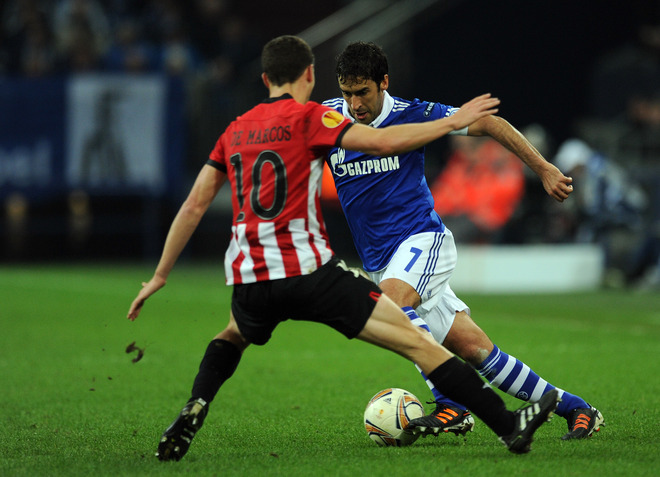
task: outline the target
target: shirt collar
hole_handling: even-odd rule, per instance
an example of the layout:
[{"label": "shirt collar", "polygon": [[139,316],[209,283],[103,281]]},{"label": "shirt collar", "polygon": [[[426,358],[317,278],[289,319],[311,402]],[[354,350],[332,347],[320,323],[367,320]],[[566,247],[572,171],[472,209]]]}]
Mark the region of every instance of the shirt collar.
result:
[{"label": "shirt collar", "polygon": [[271,97],[267,98],[262,102],[267,103],[273,103],[280,100],[287,99],[293,99],[293,97],[288,93],[284,93],[284,94],[278,97]]}]

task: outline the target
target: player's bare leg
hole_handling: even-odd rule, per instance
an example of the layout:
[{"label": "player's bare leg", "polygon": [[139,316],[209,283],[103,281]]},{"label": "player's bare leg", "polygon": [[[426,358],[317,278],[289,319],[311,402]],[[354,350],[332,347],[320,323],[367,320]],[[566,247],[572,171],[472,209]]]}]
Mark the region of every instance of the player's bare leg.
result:
[{"label": "player's bare leg", "polygon": [[425,331],[412,325],[403,311],[386,295],[381,296],[372,314],[358,338],[371,343],[391,350],[414,362],[425,372],[431,372],[438,366],[453,357],[449,351],[434,341],[431,335]]},{"label": "player's bare leg", "polygon": [[456,313],[454,322],[447,335],[443,343],[445,347],[477,368],[489,355],[493,351],[494,347],[493,343],[486,334],[472,319],[464,310]]}]

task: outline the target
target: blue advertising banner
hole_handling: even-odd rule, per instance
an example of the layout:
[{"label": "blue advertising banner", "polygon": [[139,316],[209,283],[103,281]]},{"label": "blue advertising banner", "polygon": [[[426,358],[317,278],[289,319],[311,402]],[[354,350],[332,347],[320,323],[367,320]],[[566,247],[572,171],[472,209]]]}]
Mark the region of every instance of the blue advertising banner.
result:
[{"label": "blue advertising banner", "polygon": [[0,198],[18,190],[29,197],[36,196],[60,190],[64,185],[64,167],[65,112],[66,108],[65,81],[60,79],[12,80],[14,79],[0,79]]},{"label": "blue advertising banner", "polygon": [[71,190],[83,190],[91,194],[163,196],[179,186],[184,157],[184,92],[180,82],[163,76],[151,75],[138,76],[97,74],[73,76],[69,78],[32,80],[0,79],[0,199],[17,191],[29,198],[44,197]]}]

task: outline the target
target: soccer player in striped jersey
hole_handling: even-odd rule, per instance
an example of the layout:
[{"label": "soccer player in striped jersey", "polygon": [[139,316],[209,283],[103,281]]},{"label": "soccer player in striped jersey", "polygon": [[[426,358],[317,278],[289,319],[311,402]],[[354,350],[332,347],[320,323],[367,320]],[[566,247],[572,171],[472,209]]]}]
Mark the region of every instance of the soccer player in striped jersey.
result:
[{"label": "soccer player in striped jersey", "polygon": [[207,416],[209,406],[224,382],[233,374],[248,344],[264,345],[280,322],[289,319],[321,322],[346,335],[392,350],[416,363],[436,387],[456,401],[464,402],[491,428],[512,453],[528,453],[535,430],[550,417],[559,402],[558,393],[548,393],[541,402],[513,412],[507,410],[502,399],[489,387],[485,387],[478,374],[411,323],[402,310],[371,281],[349,270],[330,248],[320,207],[320,189],[324,157],[333,145],[385,156],[412,150],[497,111],[499,100],[484,94],[465,104],[456,115],[421,124],[401,125],[379,130],[352,122],[331,108],[309,101],[315,82],[312,50],[301,38],[284,35],[268,42],[262,51],[263,79],[270,97],[232,122],[219,139],[170,228],[160,260],[153,277],[144,284],[128,311],[128,318],[135,321],[147,298],[164,286],[175,263],[221,186],[229,179],[232,192],[233,221],[231,242],[225,257],[226,282],[234,287],[228,326],[209,343],[193,383],[191,396],[176,419],[164,432],[156,452],[159,460],[180,460]]},{"label": "soccer player in striped jersey", "polygon": [[[424,147],[399,155],[376,156],[336,146],[327,157],[339,198],[364,269],[386,294],[398,304],[415,324],[429,331],[437,341],[475,367],[492,385],[522,400],[534,402],[554,387],[521,361],[499,349],[471,318],[469,307],[455,295],[449,284],[457,259],[454,237],[434,209],[434,202],[424,175]],[[353,42],[337,57],[336,74],[342,97],[323,102],[354,121],[377,129],[414,122],[430,121],[456,114],[459,109],[439,103],[393,97],[388,92],[389,81],[387,56],[375,43]],[[539,176],[547,193],[561,203],[572,191],[571,179],[550,163],[512,126],[501,117],[489,115],[452,134],[492,137],[513,152]],[[464,403],[455,402],[442,395],[428,380],[437,408],[430,414],[411,422],[426,434],[444,432],[465,433],[473,428],[474,420]],[[587,438],[604,422],[601,413],[579,396],[559,389],[562,400],[555,412],[567,419],[568,431],[562,439]]]}]

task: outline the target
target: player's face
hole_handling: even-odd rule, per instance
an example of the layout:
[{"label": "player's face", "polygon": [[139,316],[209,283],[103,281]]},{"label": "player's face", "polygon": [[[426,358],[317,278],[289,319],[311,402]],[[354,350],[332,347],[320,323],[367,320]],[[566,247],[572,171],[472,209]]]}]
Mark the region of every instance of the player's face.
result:
[{"label": "player's face", "polygon": [[353,82],[348,81],[344,83],[339,82],[339,86],[343,97],[348,105],[351,116],[359,123],[368,125],[381,113],[384,100],[384,92],[388,86],[388,77],[386,75],[384,80],[379,84],[372,80],[366,80],[359,78]]}]

